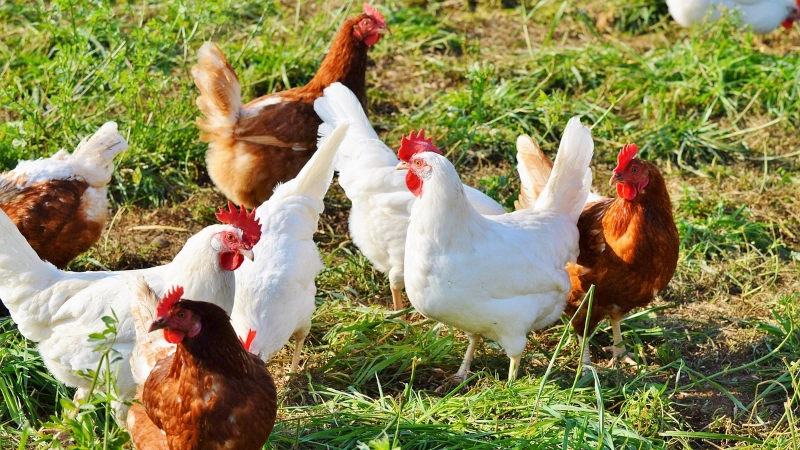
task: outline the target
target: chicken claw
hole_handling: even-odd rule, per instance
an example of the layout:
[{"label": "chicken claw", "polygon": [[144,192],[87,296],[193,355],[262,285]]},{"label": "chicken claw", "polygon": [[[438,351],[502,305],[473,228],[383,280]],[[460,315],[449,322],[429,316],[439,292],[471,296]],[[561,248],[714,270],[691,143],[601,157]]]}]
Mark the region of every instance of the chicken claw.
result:
[{"label": "chicken claw", "polygon": [[604,350],[612,353],[612,357],[607,366],[609,368],[613,368],[621,366],[630,366],[634,368],[638,367],[639,365],[635,360],[633,354],[627,351],[624,345],[619,346],[611,345],[613,346],[604,347]]},{"label": "chicken claw", "polygon": [[467,379],[476,348],[481,339],[481,336],[477,334],[468,333],[469,344],[462,363],[458,371],[455,375],[454,378],[460,382],[464,382]]},{"label": "chicken claw", "polygon": [[612,352],[612,358],[609,364],[609,368],[617,367],[621,363],[626,366],[638,367],[638,363],[634,359],[634,355],[628,352],[622,343],[622,339],[620,326],[621,318],[610,317],[612,329],[614,345],[604,348],[604,350]]}]

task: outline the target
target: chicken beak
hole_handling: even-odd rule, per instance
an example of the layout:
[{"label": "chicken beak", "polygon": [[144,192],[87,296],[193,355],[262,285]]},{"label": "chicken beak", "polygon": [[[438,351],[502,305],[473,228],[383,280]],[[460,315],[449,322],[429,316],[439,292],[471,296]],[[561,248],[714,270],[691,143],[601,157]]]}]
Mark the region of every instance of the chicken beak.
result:
[{"label": "chicken beak", "polygon": [[404,161],[400,161],[400,163],[396,166],[396,170],[408,170],[408,167]]},{"label": "chicken beak", "polygon": [[391,30],[386,26],[385,25],[377,29],[377,33],[383,35],[387,34],[391,34]]},{"label": "chicken beak", "polygon": [[162,329],[166,328],[166,322],[165,318],[159,318],[152,323],[148,331],[151,332]]},{"label": "chicken beak", "polygon": [[251,249],[247,249],[243,248],[239,250],[239,253],[248,259],[252,261],[254,261],[254,253]]},{"label": "chicken beak", "polygon": [[621,181],[621,178],[616,173],[612,173],[612,175],[609,181],[608,185],[611,186]]}]

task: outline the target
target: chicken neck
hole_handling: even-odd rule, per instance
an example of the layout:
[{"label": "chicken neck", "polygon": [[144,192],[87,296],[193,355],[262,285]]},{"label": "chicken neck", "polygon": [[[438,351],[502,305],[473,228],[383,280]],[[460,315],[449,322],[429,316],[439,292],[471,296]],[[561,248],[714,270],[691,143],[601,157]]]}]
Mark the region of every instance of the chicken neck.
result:
[{"label": "chicken neck", "polygon": [[351,90],[359,100],[366,114],[367,113],[366,76],[367,56],[368,48],[366,44],[353,35],[353,27],[362,16],[357,16],[346,20],[338,32],[328,53],[314,77],[304,88],[310,91],[322,93],[324,88],[336,82],[340,82]]}]

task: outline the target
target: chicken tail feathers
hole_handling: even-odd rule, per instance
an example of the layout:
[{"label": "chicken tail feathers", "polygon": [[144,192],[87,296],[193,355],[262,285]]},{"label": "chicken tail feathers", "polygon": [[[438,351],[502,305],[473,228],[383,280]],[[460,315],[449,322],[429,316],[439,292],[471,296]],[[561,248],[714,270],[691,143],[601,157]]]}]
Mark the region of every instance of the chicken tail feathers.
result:
[{"label": "chicken tail feathers", "polygon": [[150,418],[146,409],[141,403],[134,401],[129,409],[126,421],[127,428],[131,436],[131,441],[137,449],[147,450],[168,448],[168,444],[166,435]]},{"label": "chicken tail feathers", "polygon": [[349,123],[348,134],[337,157],[334,161],[335,170],[339,172],[348,168],[355,168],[351,162],[356,161],[367,167],[379,167],[386,164],[390,160],[397,164],[397,160],[393,153],[385,147],[369,121],[359,100],[347,87],[340,83],[334,83],[324,89],[324,95],[313,102],[315,111],[323,121],[318,130],[319,137],[318,144],[322,144],[338,125]]},{"label": "chicken tail feathers", "polygon": [[333,163],[337,150],[344,139],[348,129],[348,124],[344,123],[336,127],[324,141],[320,144],[318,149],[294,179],[276,188],[272,198],[283,198],[293,195],[303,195],[322,200],[333,178]]},{"label": "chicken tail feathers", "polygon": [[91,136],[82,140],[71,154],[64,149],[47,158],[34,160],[20,161],[15,169],[9,172],[10,176],[18,181],[25,180],[26,183],[55,180],[64,180],[77,177],[83,179],[91,186],[95,188],[104,188],[111,179],[114,167],[113,161],[115,157],[125,151],[128,147],[127,141],[119,134],[116,122],[107,122]]},{"label": "chicken tail feathers", "polygon": [[378,138],[367,117],[358,98],[346,86],[337,82],[324,89],[324,95],[314,102],[314,110],[328,127],[324,133],[320,129],[319,144],[323,142],[336,126],[346,123],[350,124],[349,133],[355,135],[366,138]]},{"label": "chicken tail feathers", "polygon": [[116,122],[107,122],[89,138],[82,140],[70,157],[80,169],[76,170],[76,174],[84,178],[91,186],[98,187],[104,186],[110,181],[114,167],[113,160],[128,148],[127,141],[119,134]]},{"label": "chicken tail feathers", "polygon": [[520,135],[517,140],[517,170],[519,174],[521,186],[518,200],[514,202],[516,210],[532,208],[538,198],[544,189],[549,178],[553,165],[551,162],[532,138],[526,135]]},{"label": "chicken tail feathers", "polygon": [[[0,297],[11,312],[13,318],[15,311],[39,292],[48,288],[61,278],[61,271],[51,264],[40,259],[37,253],[33,250],[14,223],[4,211],[0,208]],[[15,321],[19,323],[15,316]]]},{"label": "chicken tail feathers", "polygon": [[566,126],[550,176],[541,194],[535,202],[534,209],[541,211],[552,211],[558,214],[566,214],[576,223],[583,209],[590,191],[592,180],[592,174],[589,165],[593,152],[594,145],[589,128],[581,124],[579,117],[573,117]]},{"label": "chicken tail feathers", "polygon": [[130,309],[136,335],[136,339],[130,359],[131,368],[134,380],[138,386],[142,386],[158,361],[169,356],[175,348],[164,339],[160,333],[149,333],[149,327],[156,318],[156,310],[160,299],[150,287],[143,276],[137,275],[128,278],[128,288],[134,296]]},{"label": "chicken tail feathers", "polygon": [[242,108],[241,89],[238,78],[225,57],[217,46],[211,42],[205,42],[201,47],[198,53],[198,62],[191,70],[194,81],[201,94],[195,102],[205,117],[198,118],[196,124],[201,129],[200,138],[205,142],[212,142],[233,140],[233,130],[239,119],[239,115]]}]

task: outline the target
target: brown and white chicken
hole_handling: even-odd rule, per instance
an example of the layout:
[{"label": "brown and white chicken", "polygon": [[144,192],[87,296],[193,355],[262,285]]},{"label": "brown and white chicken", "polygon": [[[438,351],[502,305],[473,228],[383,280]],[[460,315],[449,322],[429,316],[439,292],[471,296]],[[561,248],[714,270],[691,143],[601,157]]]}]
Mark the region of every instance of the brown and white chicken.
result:
[{"label": "brown and white chicken", "polygon": [[277,184],[293,179],[310,158],[316,148],[318,127],[322,122],[314,110],[314,100],[323,95],[323,89],[335,82],[341,82],[356,94],[363,108],[367,109],[366,82],[367,51],[389,31],[382,15],[370,5],[364,3],[364,13],[348,18],[341,26],[328,53],[314,77],[304,86],[263,96],[243,105],[238,77],[218,47],[208,41],[199,50],[199,62],[191,69],[195,82],[201,93],[196,102],[204,117],[197,121],[202,140],[209,143],[206,159],[209,175],[216,186],[233,202],[255,208],[269,198]]},{"label": "brown and white chicken", "polygon": [[[71,154],[62,150],[47,158],[19,162],[15,169],[0,175],[0,207],[14,223],[40,258],[62,268],[77,256],[90,248],[99,238],[108,216],[107,186],[111,179],[114,168],[114,158],[128,148],[127,142],[118,132],[116,123],[108,122],[89,138],[83,140]],[[9,315],[4,305],[0,305],[0,316]]]}]

